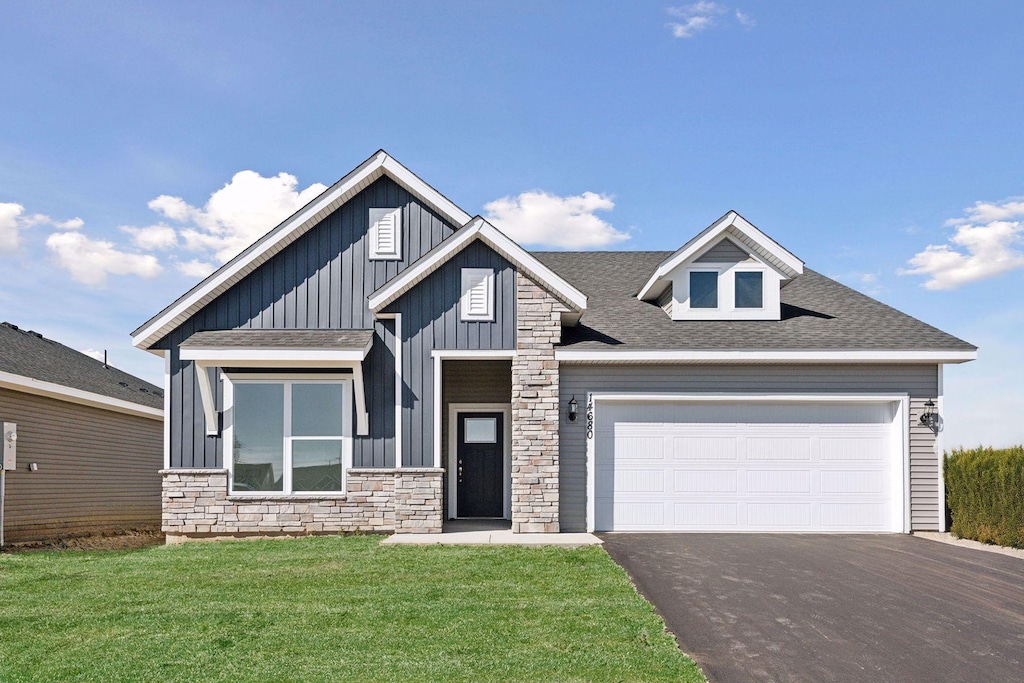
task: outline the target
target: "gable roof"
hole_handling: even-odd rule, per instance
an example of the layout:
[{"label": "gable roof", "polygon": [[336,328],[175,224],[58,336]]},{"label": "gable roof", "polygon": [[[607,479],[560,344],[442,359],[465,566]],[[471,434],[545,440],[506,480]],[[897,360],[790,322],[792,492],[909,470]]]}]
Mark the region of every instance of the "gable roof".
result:
[{"label": "gable roof", "polygon": [[142,413],[148,416],[160,416],[163,406],[163,390],[159,387],[34,332],[22,330],[11,323],[3,322],[0,326],[0,387],[126,412]]},{"label": "gable roof", "polygon": [[385,174],[415,195],[455,226],[462,226],[470,220],[470,216],[384,151],[380,150],[351,172],[198,284],[132,333],[134,346],[147,349],[236,283],[281,251],[343,204]]},{"label": "gable roof", "polygon": [[[369,297],[369,306],[374,313],[378,313],[443,265],[475,240],[482,241],[535,280],[577,313],[582,313],[587,307],[587,296],[481,217],[477,215],[469,224],[449,237],[404,270]],[[579,319],[579,315],[574,315],[567,322],[574,324]]]},{"label": "gable roof", "polygon": [[772,351],[781,358],[792,352],[825,351],[834,356],[842,352],[859,353],[868,359],[885,352],[893,358],[928,360],[935,362],[958,362],[973,358],[976,347],[807,268],[781,288],[782,320],[701,320],[673,321],[657,304],[640,300],[634,295],[650,271],[672,255],[668,252],[533,252],[535,256],[588,295],[589,305],[586,316],[577,327],[563,330],[560,359],[566,359],[564,351],[609,352],[661,352],[666,361],[670,352],[721,352],[732,355],[733,363],[741,357],[739,352]]},{"label": "gable roof", "polygon": [[656,266],[654,272],[640,289],[637,299],[648,300],[658,297],[667,284],[666,277],[679,266],[698,257],[705,251],[713,247],[723,238],[727,238],[738,244],[781,273],[786,280],[802,273],[804,265],[802,261],[733,210],[724,215]]}]

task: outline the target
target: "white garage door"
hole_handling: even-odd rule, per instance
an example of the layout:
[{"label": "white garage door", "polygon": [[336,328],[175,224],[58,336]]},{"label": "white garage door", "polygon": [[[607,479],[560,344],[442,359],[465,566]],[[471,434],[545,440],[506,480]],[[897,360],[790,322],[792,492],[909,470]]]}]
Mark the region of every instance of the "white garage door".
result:
[{"label": "white garage door", "polygon": [[903,469],[902,432],[894,421],[899,403],[773,403],[732,401],[728,402],[605,403],[598,406],[595,422],[595,528],[603,531],[770,531],[813,532],[903,531]]}]

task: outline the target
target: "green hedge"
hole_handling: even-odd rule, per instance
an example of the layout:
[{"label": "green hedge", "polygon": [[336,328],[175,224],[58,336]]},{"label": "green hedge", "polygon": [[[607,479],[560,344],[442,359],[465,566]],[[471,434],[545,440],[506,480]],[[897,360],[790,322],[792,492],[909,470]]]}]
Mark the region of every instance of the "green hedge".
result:
[{"label": "green hedge", "polygon": [[952,533],[958,537],[1024,549],[1024,445],[1006,449],[979,448],[967,450],[959,449],[947,454],[945,462],[945,480],[948,504],[952,518]]}]

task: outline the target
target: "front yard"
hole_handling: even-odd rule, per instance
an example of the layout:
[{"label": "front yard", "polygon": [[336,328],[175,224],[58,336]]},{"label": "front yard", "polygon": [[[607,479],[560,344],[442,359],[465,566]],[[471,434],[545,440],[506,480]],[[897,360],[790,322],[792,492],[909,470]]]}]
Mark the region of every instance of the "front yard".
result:
[{"label": "front yard", "polygon": [[446,547],[379,547],[379,537],[322,538],[194,544],[121,552],[38,552],[0,555],[0,681],[131,681],[703,681],[701,673],[677,648],[651,607],[636,594],[623,571],[600,548]]}]

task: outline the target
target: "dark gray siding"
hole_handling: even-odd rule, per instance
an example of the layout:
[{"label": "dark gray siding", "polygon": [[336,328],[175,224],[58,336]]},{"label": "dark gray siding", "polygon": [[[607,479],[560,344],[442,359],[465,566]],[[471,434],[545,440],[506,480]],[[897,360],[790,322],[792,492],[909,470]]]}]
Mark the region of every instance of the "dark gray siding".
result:
[{"label": "dark gray siding", "polygon": [[[937,395],[937,368],[933,365],[744,365],[737,366],[711,365],[670,366],[664,365],[563,365],[560,369],[560,405],[566,405],[572,395],[583,405],[588,392],[704,392],[907,393],[911,398],[910,434],[911,524],[912,530],[937,530],[939,526],[939,466],[934,434],[918,422],[925,401]],[[560,424],[560,520],[563,531],[581,531],[585,529],[586,501],[585,418],[574,423],[563,420]]]},{"label": "dark gray siding", "polygon": [[[248,328],[261,329],[374,329],[375,341],[364,367],[366,397],[370,419],[370,436],[354,438],[354,466],[390,466],[394,464],[394,410],[394,367],[392,323],[375,321],[367,306],[367,297],[412,262],[453,233],[457,226],[451,225],[388,177],[382,177],[196,314],[153,347],[171,350],[171,467],[222,467],[223,451],[220,437],[206,437],[204,418],[192,364],[179,360],[178,345],[193,333],[205,330]],[[402,261],[368,261],[368,208],[403,207]],[[217,386],[218,407],[222,390]]]},{"label": "dark gray siding", "polygon": [[[433,374],[432,351],[448,349],[515,349],[515,269],[510,263],[482,242],[476,241],[465,248],[448,262],[395,302],[388,310],[402,314],[404,394],[402,398],[404,465],[417,467],[433,465]],[[460,321],[461,268],[493,268],[495,272],[495,318],[493,322]]]},{"label": "dark gray siding", "polygon": [[[162,421],[154,420],[0,388],[0,420],[18,423],[17,470],[6,473],[5,541],[9,543],[30,542],[102,532],[140,528],[158,528],[161,514]],[[38,462],[38,471],[30,472],[29,464]]]}]

